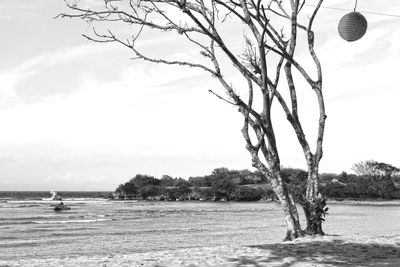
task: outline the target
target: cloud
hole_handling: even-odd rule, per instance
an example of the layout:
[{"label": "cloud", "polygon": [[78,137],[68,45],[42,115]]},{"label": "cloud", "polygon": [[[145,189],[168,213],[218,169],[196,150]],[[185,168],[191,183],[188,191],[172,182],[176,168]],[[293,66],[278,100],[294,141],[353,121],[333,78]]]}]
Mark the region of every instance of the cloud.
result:
[{"label": "cloud", "polygon": [[50,97],[67,95],[79,89],[82,82],[89,76],[97,78],[101,81],[119,78],[119,71],[124,64],[116,65],[119,66],[111,69],[109,64],[104,64],[104,59],[109,63],[120,61],[121,57],[118,56],[118,48],[114,45],[92,44],[65,47],[33,57],[23,62],[16,67],[10,70],[0,72],[2,83],[0,86],[0,92],[7,100],[2,103],[3,105],[19,102],[26,103],[43,100]]},{"label": "cloud", "polygon": [[[231,108],[209,94],[207,90],[215,86],[216,80],[209,79],[209,75],[198,70],[187,68],[184,73],[180,67],[167,67],[160,65],[155,65],[150,69],[145,65],[131,66],[120,73],[122,79],[104,82],[88,79],[81,86],[79,91],[61,98],[53,98],[43,102],[35,102],[28,105],[21,105],[17,108],[7,110],[0,113],[0,119],[6,129],[0,137],[0,143],[14,145],[24,145],[37,142],[55,144],[76,148],[80,147],[106,153],[131,153],[135,155],[182,155],[187,153],[188,144],[190,144],[190,152],[195,153],[207,150],[211,146],[217,145],[223,147],[219,140],[224,140],[225,145],[231,146],[232,138],[240,137],[240,130],[228,138],[218,129],[222,127],[237,127],[236,123],[229,126],[231,120],[239,118]],[[44,147],[31,149],[44,151]],[[173,79],[178,80],[179,84],[174,84]],[[219,110],[218,114],[214,114],[215,109]],[[191,145],[193,139],[198,140]]]},{"label": "cloud", "polygon": [[[51,6],[47,0],[25,1],[2,0],[0,4],[0,13],[7,14],[14,20],[30,21],[33,18],[43,17],[49,14],[47,13],[52,11]],[[7,16],[2,15],[6,18]]]},{"label": "cloud", "polygon": [[340,105],[340,101],[344,100],[348,101],[349,100],[354,100],[358,98],[361,98],[373,95],[379,95],[383,96],[394,91],[398,90],[398,88],[394,87],[378,87],[374,86],[374,87],[365,88],[361,88],[354,90],[349,91],[328,99],[329,103],[334,104],[332,103],[339,102]]},{"label": "cloud", "polygon": [[[3,94],[3,99],[7,99],[1,106],[5,107],[6,103],[9,105],[16,102],[25,103],[32,103],[37,101],[41,101],[55,97],[64,97],[79,90],[85,82],[92,80],[102,83],[120,79],[125,69],[130,65],[139,65],[144,66],[149,70],[154,67],[147,63],[142,61],[133,61],[129,59],[129,50],[117,44],[89,43],[82,45],[64,47],[35,56],[26,60],[10,70],[0,72],[0,76],[3,82],[0,86],[0,94]],[[170,38],[162,42],[168,44],[163,54],[168,54],[170,58],[187,59],[194,59],[198,61],[201,58],[195,50],[190,53],[182,53],[181,49],[175,45],[169,45],[177,42]],[[157,38],[144,40],[141,44],[150,56],[157,57],[160,49],[157,49],[162,38],[156,37]],[[170,67],[164,65],[161,69]],[[168,79],[172,81],[176,78]],[[160,74],[154,74],[156,77]]]}]

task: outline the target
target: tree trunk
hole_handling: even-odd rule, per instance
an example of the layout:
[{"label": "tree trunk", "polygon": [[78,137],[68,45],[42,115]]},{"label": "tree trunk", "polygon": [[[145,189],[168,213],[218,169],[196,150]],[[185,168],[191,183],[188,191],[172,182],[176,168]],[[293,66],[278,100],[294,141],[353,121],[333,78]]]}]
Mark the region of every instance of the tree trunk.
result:
[{"label": "tree trunk", "polygon": [[285,216],[285,218],[287,226],[287,232],[284,240],[286,241],[295,239],[299,237],[304,236],[304,232],[301,228],[301,227],[298,215],[297,209],[293,200],[290,196],[285,196],[282,198],[278,197],[280,200]]},{"label": "tree trunk", "polygon": [[327,210],[325,207],[326,205],[326,201],[324,197],[318,192],[318,167],[310,166],[308,173],[307,185],[306,194],[306,198],[302,200],[301,204],[306,218],[307,225],[305,230],[306,234],[311,235],[315,235],[317,234],[324,235],[322,228],[322,221],[324,221],[324,217]]},{"label": "tree trunk", "polygon": [[299,237],[304,236],[304,232],[301,227],[297,210],[295,203],[285,184],[283,183],[281,178],[279,174],[276,174],[276,179],[271,181],[272,188],[277,196],[281,204],[285,217],[287,227],[287,231],[284,241],[295,239]]},{"label": "tree trunk", "polygon": [[325,207],[325,202],[321,203],[320,199],[316,197],[316,199],[310,201],[308,200],[302,205],[303,207],[304,213],[306,218],[307,226],[305,230],[305,233],[309,235],[323,235],[325,234],[322,229],[322,217],[323,211]]}]

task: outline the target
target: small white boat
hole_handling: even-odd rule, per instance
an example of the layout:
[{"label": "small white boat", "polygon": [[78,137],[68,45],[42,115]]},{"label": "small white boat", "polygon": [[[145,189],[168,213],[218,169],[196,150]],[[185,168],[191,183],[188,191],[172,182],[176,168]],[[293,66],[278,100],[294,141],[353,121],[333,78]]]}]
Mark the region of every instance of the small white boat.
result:
[{"label": "small white boat", "polygon": [[55,200],[59,201],[62,200],[61,196],[59,196],[57,192],[53,191],[49,192],[52,194],[52,197],[48,198],[42,198],[42,200],[49,201]]}]

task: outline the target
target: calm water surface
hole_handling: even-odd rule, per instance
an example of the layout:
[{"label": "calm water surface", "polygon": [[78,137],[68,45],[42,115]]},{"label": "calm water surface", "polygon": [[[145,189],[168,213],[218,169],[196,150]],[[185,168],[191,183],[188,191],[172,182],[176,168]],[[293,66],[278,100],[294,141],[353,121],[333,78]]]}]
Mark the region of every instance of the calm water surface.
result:
[{"label": "calm water surface", "polygon": [[[0,200],[0,259],[5,260],[103,255],[118,254],[128,254],[134,252],[144,252],[194,247],[208,247],[234,244],[239,245],[259,244],[281,241],[285,233],[285,225],[280,207],[277,203],[250,203],[158,202],[110,201],[103,199],[67,199],[63,202],[71,207],[71,210],[56,212],[52,209],[58,202],[35,200]],[[329,234],[383,236],[400,235],[400,202],[376,202],[374,203],[329,203],[330,213],[324,226],[325,231]]]}]

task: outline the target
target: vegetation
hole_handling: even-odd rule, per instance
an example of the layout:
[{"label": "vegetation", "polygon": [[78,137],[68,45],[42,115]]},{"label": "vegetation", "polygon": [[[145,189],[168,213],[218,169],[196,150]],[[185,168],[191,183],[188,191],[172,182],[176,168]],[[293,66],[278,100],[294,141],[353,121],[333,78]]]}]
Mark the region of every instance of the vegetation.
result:
[{"label": "vegetation", "polygon": [[352,169],[356,172],[357,175],[375,176],[380,177],[389,177],[395,175],[400,175],[400,169],[392,165],[386,163],[374,161],[375,160],[366,160],[368,161],[361,162],[353,165]]},{"label": "vegetation", "polygon": [[119,198],[152,199],[167,200],[232,200],[251,201],[270,198],[275,198],[273,190],[262,181],[260,173],[247,170],[236,171],[225,168],[217,168],[210,175],[195,177],[189,177],[188,181],[181,178],[173,178],[167,175],[163,175],[160,180],[151,176],[139,174],[124,184],[119,185],[115,191]]},{"label": "vegetation", "polygon": [[[174,201],[178,200],[239,201],[257,201],[264,200],[275,201],[277,197],[268,182],[262,179],[262,173],[245,170],[230,170],[226,168],[219,168],[212,171],[210,175],[191,177],[187,180],[180,178],[175,178],[165,175],[158,179],[152,176],[138,174],[127,182],[118,186],[115,191],[119,198],[165,200]],[[348,174],[344,172],[339,174],[327,173],[321,174],[321,193],[328,198],[343,199],[347,198],[358,199],[400,199],[400,177],[399,173],[380,171],[379,166],[387,170],[389,165],[391,170],[398,169],[390,164],[376,162],[373,166],[378,170],[368,175]],[[301,169],[287,168],[282,168],[282,176],[288,188],[294,197],[296,202],[301,202],[306,189],[307,172]],[[318,230],[318,224],[322,222],[327,211],[325,198],[317,198],[314,203],[316,212],[312,217],[311,226]]]}]

